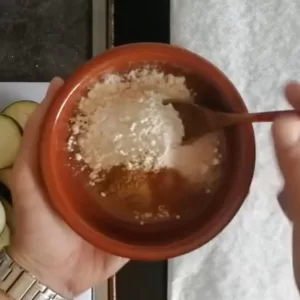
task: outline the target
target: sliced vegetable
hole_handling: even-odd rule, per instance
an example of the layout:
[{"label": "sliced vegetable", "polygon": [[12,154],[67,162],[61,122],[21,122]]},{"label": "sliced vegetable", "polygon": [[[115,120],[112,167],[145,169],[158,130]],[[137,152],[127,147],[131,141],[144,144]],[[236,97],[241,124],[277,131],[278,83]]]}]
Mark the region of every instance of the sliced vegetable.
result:
[{"label": "sliced vegetable", "polygon": [[15,231],[15,215],[12,207],[7,200],[2,197],[0,200],[4,208],[5,212],[6,222],[12,233],[13,232]]},{"label": "sliced vegetable", "polygon": [[4,247],[9,245],[10,243],[10,238],[11,234],[10,230],[8,226],[5,226],[5,227],[1,235],[0,236],[0,249],[4,248]]},{"label": "sliced vegetable", "polygon": [[19,129],[19,125],[10,117],[4,115],[0,115],[0,170],[11,166],[14,162],[19,150],[21,143],[21,133]]},{"label": "sliced vegetable", "polygon": [[1,169],[0,172],[0,182],[4,184],[6,187],[10,189],[10,185],[12,169],[11,168],[7,168],[5,169]]},{"label": "sliced vegetable", "polygon": [[2,203],[0,201],[0,234],[2,234],[2,230],[3,231],[6,224],[6,216],[4,207]]},{"label": "sliced vegetable", "polygon": [[27,100],[22,100],[24,101],[19,101],[14,103],[10,105],[5,109],[3,110],[2,114],[9,116],[12,118],[24,129],[25,126],[30,116],[39,104],[35,102]]}]

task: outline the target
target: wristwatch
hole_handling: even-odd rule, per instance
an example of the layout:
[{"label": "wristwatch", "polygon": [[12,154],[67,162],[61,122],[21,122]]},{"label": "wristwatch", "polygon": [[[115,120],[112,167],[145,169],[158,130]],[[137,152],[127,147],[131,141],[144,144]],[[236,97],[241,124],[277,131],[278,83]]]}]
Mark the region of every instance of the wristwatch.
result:
[{"label": "wristwatch", "polygon": [[66,300],[66,299],[50,289],[46,286],[37,280],[34,276],[24,269],[14,261],[8,254],[4,247],[0,252],[0,291],[6,295],[13,300]]}]

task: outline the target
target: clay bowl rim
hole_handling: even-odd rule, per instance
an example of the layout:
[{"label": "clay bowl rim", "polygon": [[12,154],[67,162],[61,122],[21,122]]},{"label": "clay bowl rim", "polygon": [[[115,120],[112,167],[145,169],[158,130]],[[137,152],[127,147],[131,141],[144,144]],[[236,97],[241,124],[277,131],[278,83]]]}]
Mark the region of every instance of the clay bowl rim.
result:
[{"label": "clay bowl rim", "polygon": [[51,161],[51,143],[54,133],[54,127],[59,117],[60,109],[68,99],[72,99],[72,94],[87,80],[91,81],[96,78],[92,74],[94,69],[100,64],[112,69],[114,59],[119,56],[128,57],[128,61],[138,52],[146,56],[154,53],[158,56],[163,53],[162,58],[167,54],[175,56],[181,55],[182,59],[192,61],[195,65],[194,71],[206,68],[207,77],[217,83],[222,93],[227,90],[231,97],[234,97],[239,106],[238,112],[248,112],[246,106],[242,98],[231,82],[222,72],[209,62],[200,56],[181,47],[166,44],[154,43],[136,43],[113,48],[92,59],[81,67],[68,79],[51,104],[44,121],[42,130],[43,136],[40,145],[40,161],[42,174],[49,196],[49,201],[52,206],[62,218],[74,231],[91,244],[111,254],[138,260],[163,260],[178,256],[199,248],[211,240],[227,226],[237,213],[246,198],[250,188],[254,172],[255,162],[255,139],[252,125],[246,125],[239,129],[239,144],[242,143],[244,160],[237,170],[242,170],[243,178],[227,200],[225,207],[219,210],[212,220],[200,230],[206,233],[199,237],[200,228],[190,233],[181,240],[165,245],[130,245],[110,237],[101,232],[93,230],[71,207],[67,205],[66,193],[57,189],[55,182],[55,162]]}]

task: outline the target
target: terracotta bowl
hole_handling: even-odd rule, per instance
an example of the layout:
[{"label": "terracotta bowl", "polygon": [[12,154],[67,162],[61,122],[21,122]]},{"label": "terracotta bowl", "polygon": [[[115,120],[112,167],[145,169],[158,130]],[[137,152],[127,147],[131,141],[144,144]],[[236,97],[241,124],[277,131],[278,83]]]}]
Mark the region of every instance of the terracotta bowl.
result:
[{"label": "terracotta bowl", "polygon": [[[188,193],[182,203],[190,204],[189,213],[183,214],[180,220],[154,222],[143,225],[128,221],[121,212],[108,211],[100,204],[99,195],[87,182],[87,173],[78,171],[74,161],[69,159],[70,155],[66,149],[66,143],[70,133],[69,128],[69,121],[73,114],[80,97],[86,94],[88,88],[98,79],[109,73],[125,73],[140,66],[154,64],[167,73],[186,76],[187,85],[197,93],[197,102],[216,109],[235,112],[247,112],[246,107],[241,97],[230,81],[215,67],[207,61],[199,56],[182,48],[163,44],[145,44],[132,44],[114,48],[93,59],[78,70],[67,81],[54,100],[44,121],[40,152],[40,157],[43,177],[49,194],[49,200],[54,209],[70,226],[77,233],[90,243],[112,254],[139,260],[159,260],[171,258],[186,253],[203,245],[213,238],[227,225],[237,212],[248,193],[253,175],[255,159],[255,143],[252,125],[236,127],[226,130],[225,135],[226,161],[222,180],[215,191],[206,197],[200,194],[191,200]],[[179,204],[178,209],[183,209]]]}]

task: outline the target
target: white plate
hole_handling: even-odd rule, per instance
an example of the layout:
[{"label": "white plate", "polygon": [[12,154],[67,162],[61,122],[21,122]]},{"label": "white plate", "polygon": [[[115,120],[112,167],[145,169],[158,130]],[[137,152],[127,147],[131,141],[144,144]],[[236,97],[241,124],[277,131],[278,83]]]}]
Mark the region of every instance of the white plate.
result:
[{"label": "white plate", "polygon": [[47,83],[22,83],[0,82],[0,108],[1,110],[10,104],[17,101],[22,100],[30,100],[35,101],[40,103],[43,99],[45,95],[47,88],[49,84]]}]

